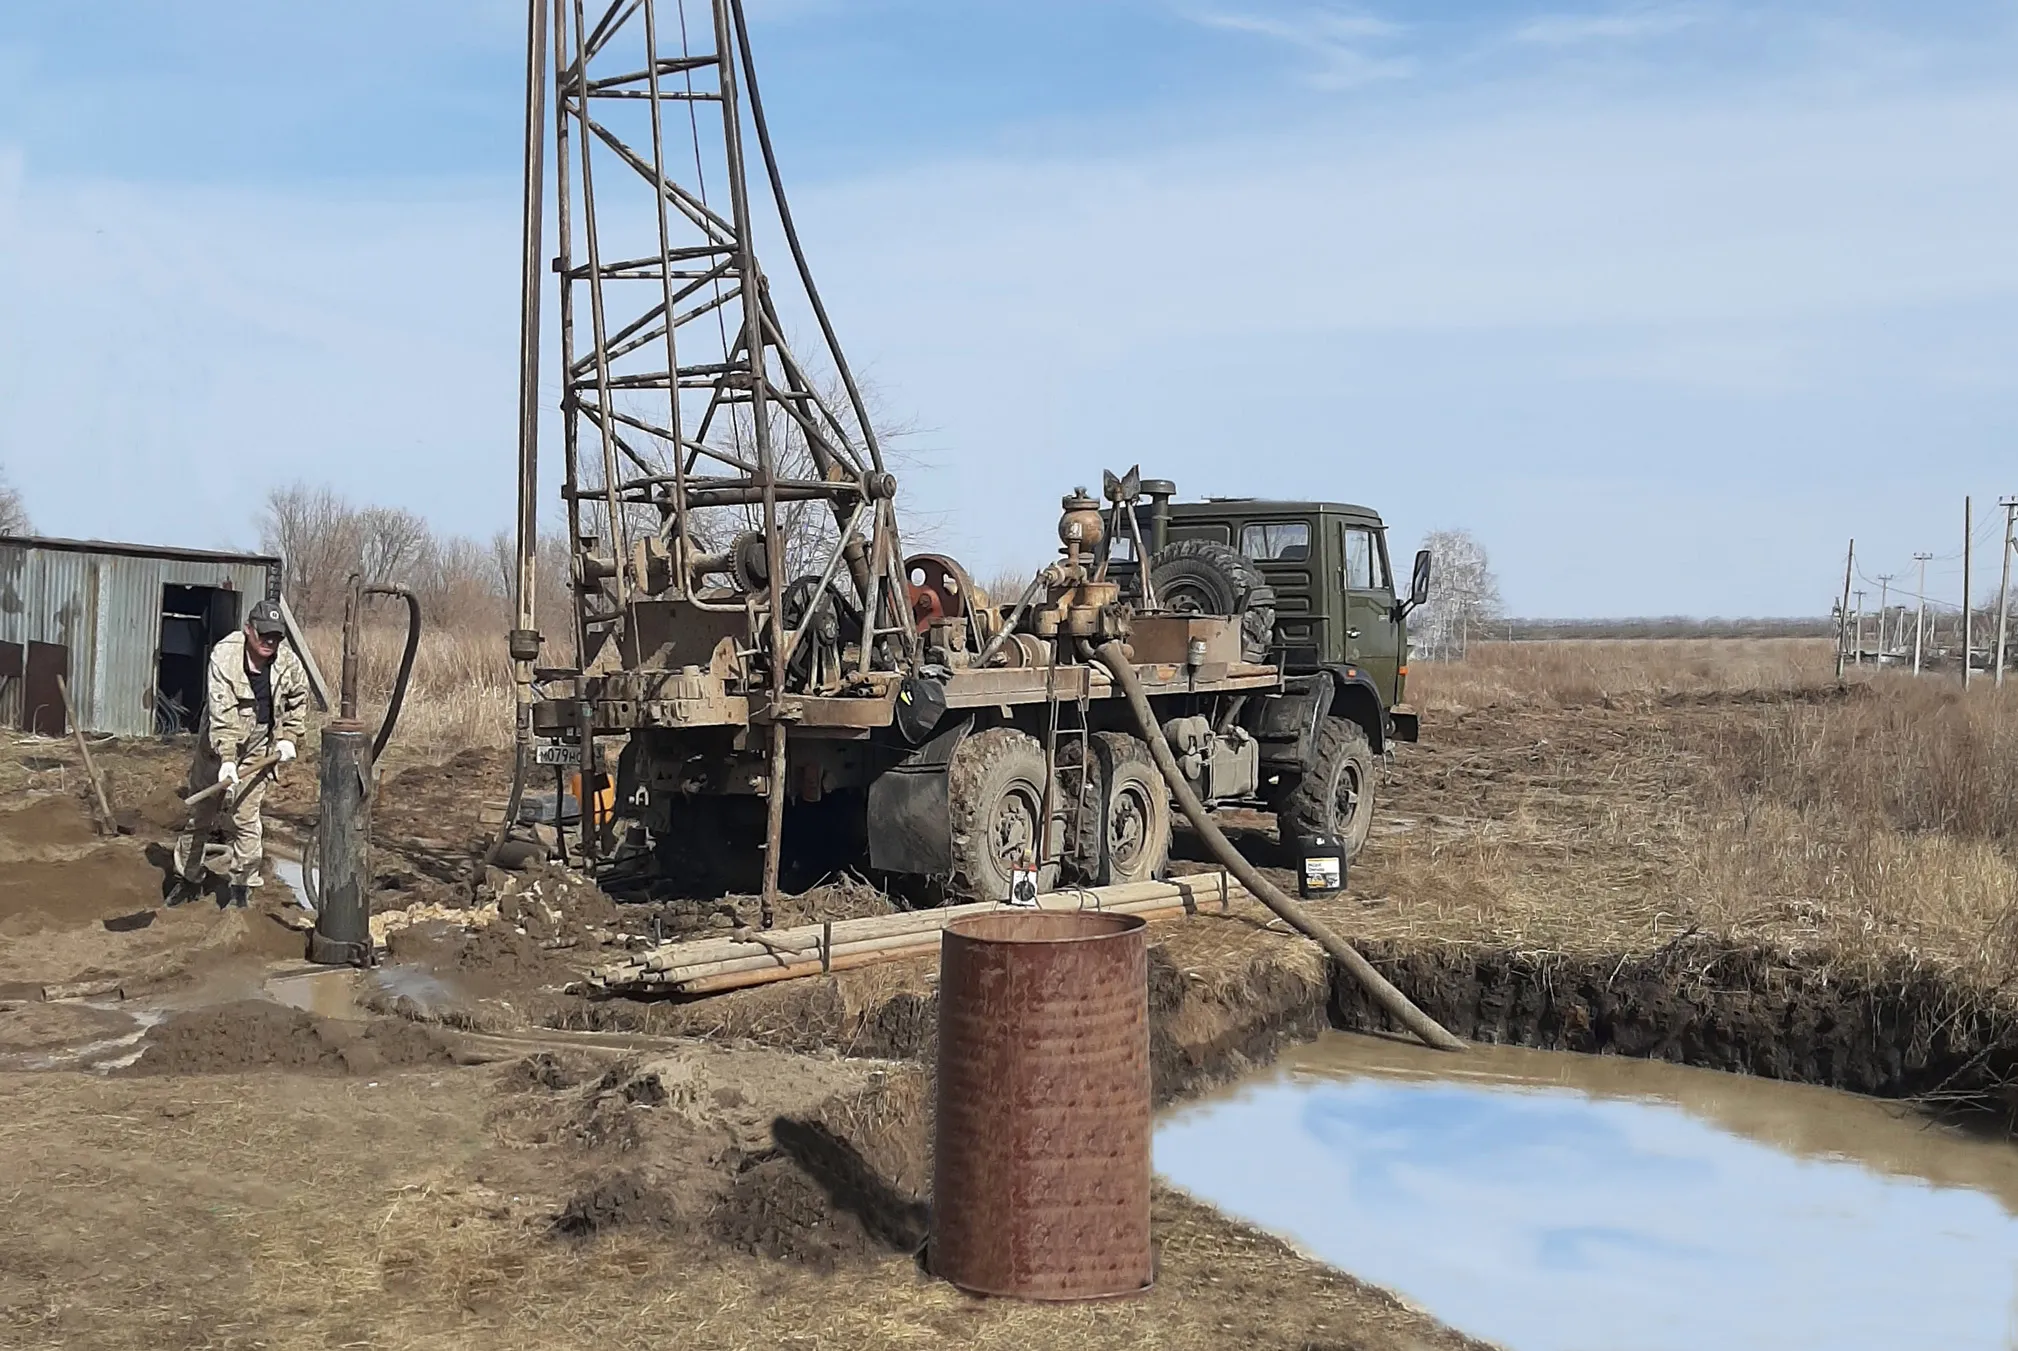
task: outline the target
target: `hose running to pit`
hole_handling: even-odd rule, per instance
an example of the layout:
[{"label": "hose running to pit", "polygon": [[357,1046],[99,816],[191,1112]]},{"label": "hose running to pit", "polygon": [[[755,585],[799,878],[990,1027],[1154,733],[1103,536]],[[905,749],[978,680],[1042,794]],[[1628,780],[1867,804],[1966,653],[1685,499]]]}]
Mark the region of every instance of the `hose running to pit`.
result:
[{"label": "hose running to pit", "polygon": [[1100,661],[1125,696],[1146,743],[1179,808],[1221,864],[1236,877],[1245,888],[1283,920],[1317,944],[1352,975],[1391,1017],[1432,1049],[1463,1051],[1467,1045],[1418,1008],[1346,941],[1275,886],[1238,852],[1206,811],[1184,777],[1164,737],[1132,666],[1118,642],[1108,641],[1096,650],[1082,640],[1080,647],[1086,656]]}]

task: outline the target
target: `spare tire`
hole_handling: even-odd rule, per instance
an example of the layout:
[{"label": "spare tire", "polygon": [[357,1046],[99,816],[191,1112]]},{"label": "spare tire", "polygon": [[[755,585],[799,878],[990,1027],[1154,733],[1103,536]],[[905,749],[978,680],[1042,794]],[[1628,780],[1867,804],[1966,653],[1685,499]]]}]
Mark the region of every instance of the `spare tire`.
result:
[{"label": "spare tire", "polygon": [[1272,646],[1275,622],[1275,595],[1254,563],[1233,547],[1219,542],[1193,539],[1175,541],[1151,556],[1151,576],[1158,601],[1177,612],[1237,617],[1241,620],[1242,654],[1249,661],[1268,661]]}]

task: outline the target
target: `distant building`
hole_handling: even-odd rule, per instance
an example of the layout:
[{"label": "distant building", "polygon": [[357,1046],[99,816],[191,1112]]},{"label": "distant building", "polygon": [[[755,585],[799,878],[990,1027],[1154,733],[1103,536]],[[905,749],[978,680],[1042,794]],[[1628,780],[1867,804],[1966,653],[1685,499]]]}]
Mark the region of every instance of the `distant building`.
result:
[{"label": "distant building", "polygon": [[87,731],[132,736],[194,731],[201,711],[204,661],[213,642],[237,628],[251,603],[280,595],[281,560],[271,556],[50,538],[0,536],[0,727],[58,736],[68,730],[57,676],[65,678],[80,723]]}]

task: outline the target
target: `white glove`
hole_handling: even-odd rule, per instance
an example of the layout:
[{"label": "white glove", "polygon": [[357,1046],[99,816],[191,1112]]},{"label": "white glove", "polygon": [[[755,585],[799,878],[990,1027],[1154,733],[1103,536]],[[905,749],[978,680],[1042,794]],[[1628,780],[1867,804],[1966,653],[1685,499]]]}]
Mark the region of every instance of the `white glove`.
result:
[{"label": "white glove", "polygon": [[238,766],[235,762],[226,759],[220,765],[217,777],[219,783],[234,787],[238,785],[240,778]]},{"label": "white glove", "polygon": [[297,753],[296,748],[293,742],[287,739],[281,739],[276,743],[275,750],[279,763],[283,764],[295,760]]}]

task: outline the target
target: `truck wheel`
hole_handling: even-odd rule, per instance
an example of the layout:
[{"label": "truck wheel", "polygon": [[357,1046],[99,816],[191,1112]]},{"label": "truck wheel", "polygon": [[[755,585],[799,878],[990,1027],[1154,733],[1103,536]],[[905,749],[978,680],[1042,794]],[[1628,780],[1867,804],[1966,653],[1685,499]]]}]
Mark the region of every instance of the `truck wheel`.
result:
[{"label": "truck wheel", "polygon": [[965,900],[998,901],[1009,900],[1013,870],[1020,861],[1048,853],[1053,857],[1039,874],[1040,890],[1050,890],[1057,877],[1058,821],[1064,810],[1063,793],[1054,788],[1050,795],[1053,817],[1049,850],[1043,848],[1044,752],[1035,738],[1012,728],[994,728],[965,738],[955,753],[948,770],[953,870],[950,889]]},{"label": "truck wheel", "polygon": [[1093,739],[1095,758],[1100,767],[1103,788],[1099,816],[1100,842],[1096,886],[1154,880],[1162,875],[1167,866],[1172,830],[1169,794],[1146,745],[1132,735],[1100,732]]},{"label": "truck wheel", "polygon": [[1205,540],[1179,540],[1158,551],[1151,559],[1151,576],[1160,603],[1178,612],[1236,617],[1241,621],[1242,654],[1248,661],[1267,661],[1272,646],[1275,622],[1274,593],[1255,564],[1232,546]]},{"label": "truck wheel", "polygon": [[1373,754],[1363,729],[1347,719],[1329,716],[1321,720],[1314,737],[1312,766],[1277,804],[1278,827],[1285,843],[1325,833],[1342,843],[1348,858],[1358,855],[1370,832],[1375,803]]}]

